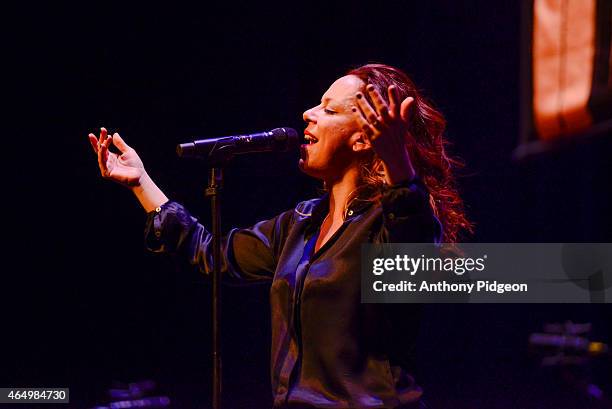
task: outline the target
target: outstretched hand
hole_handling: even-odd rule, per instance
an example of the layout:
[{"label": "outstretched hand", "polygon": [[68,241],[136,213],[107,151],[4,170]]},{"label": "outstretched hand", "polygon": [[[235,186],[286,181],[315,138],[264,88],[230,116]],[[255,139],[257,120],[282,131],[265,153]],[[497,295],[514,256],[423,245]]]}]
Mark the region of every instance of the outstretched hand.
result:
[{"label": "outstretched hand", "polygon": [[[97,154],[99,167],[102,177],[109,179],[128,187],[132,187],[139,186],[142,178],[146,173],[142,162],[135,150],[128,146],[118,133],[114,133],[111,137],[105,128],[101,128],[99,139],[92,133],[89,134],[89,140],[95,153]],[[111,142],[120,152],[120,154],[113,153],[109,150]]]},{"label": "outstretched hand", "polygon": [[387,88],[389,103],[388,105],[372,84],[367,84],[366,91],[370,96],[374,106],[369,103],[361,92],[356,94],[358,107],[352,108],[355,116],[364,133],[365,137],[384,164],[386,173],[387,183],[393,184],[412,179],[415,175],[406,146],[406,136],[409,130],[410,108],[415,99],[409,96],[400,102],[397,87],[392,85]]}]

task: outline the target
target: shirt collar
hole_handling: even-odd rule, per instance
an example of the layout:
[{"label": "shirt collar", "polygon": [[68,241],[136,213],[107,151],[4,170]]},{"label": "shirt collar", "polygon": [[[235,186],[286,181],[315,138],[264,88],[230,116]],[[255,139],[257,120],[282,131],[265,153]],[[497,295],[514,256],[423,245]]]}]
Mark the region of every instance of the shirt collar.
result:
[{"label": "shirt collar", "polygon": [[[366,211],[374,202],[374,200],[357,197],[352,199],[344,215],[345,220],[350,220]],[[323,221],[329,210],[329,193],[325,193],[317,202],[312,209],[311,218],[311,223],[318,227]]]}]

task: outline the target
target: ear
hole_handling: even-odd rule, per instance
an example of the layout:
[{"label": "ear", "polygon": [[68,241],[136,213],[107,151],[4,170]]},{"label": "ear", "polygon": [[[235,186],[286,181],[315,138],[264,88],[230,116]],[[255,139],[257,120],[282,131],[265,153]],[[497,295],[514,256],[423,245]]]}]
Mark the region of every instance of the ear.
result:
[{"label": "ear", "polygon": [[373,148],[372,147],[370,141],[366,138],[364,133],[360,131],[361,132],[357,132],[351,136],[351,144],[353,152],[365,152]]}]

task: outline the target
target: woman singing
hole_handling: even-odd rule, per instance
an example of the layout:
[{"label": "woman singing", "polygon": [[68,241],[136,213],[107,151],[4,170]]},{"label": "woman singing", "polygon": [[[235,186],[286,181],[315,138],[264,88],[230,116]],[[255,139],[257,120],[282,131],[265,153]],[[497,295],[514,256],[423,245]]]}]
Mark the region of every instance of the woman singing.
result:
[{"label": "woman singing", "polygon": [[[394,67],[371,64],[353,70],[334,82],[324,94],[320,103],[303,114],[306,126],[299,167],[305,173],[323,181],[327,192],[323,197],[301,202],[295,208],[246,229],[232,229],[223,240],[223,279],[244,282],[271,281],[270,299],[272,319],[271,377],[275,408],[418,408],[422,392],[409,374],[418,322],[418,311],[414,305],[364,304],[360,302],[360,247],[362,243],[407,242],[455,242],[462,229],[470,230],[451,172],[454,161],[445,154],[444,117],[423,98],[407,75]],[[116,133],[111,137],[103,127],[99,137],[89,135],[103,177],[129,187],[149,214],[146,235],[147,247],[153,251],[172,253],[185,258],[207,275],[211,270],[211,235],[181,204],[170,201],[148,176],[136,152]],[[119,156],[109,151],[111,142],[120,150]]]}]

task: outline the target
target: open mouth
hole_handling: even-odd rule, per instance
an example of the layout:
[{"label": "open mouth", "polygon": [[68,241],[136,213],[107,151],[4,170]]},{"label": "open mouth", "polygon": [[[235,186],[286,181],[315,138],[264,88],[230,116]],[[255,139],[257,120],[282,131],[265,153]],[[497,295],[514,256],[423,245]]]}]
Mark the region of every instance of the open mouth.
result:
[{"label": "open mouth", "polygon": [[318,142],[318,139],[311,135],[307,134],[306,133],[304,138],[307,144],[310,145],[314,144]]}]

